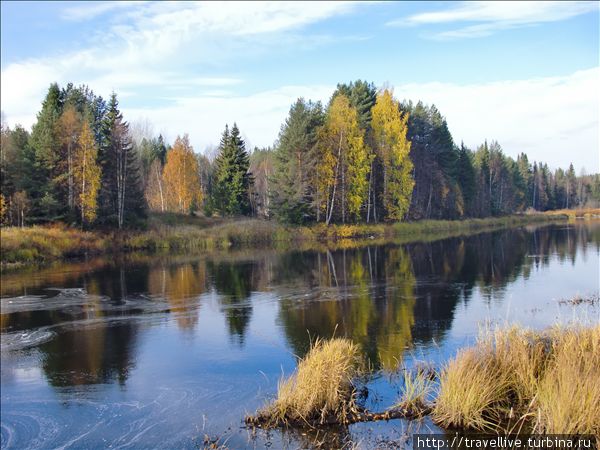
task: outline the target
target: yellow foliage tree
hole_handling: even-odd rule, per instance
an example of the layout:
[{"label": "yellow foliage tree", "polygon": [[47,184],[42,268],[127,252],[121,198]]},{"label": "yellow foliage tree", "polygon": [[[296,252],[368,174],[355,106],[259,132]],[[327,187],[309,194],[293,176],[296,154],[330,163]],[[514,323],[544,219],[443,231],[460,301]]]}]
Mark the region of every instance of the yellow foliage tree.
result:
[{"label": "yellow foliage tree", "polygon": [[337,95],[330,105],[324,127],[320,131],[318,137],[318,161],[316,173],[316,186],[321,210],[325,210],[325,223],[330,224],[337,204],[338,215],[342,222],[346,222],[346,218],[359,218],[360,210],[366,198],[368,183],[367,177],[369,172],[370,161],[368,151],[364,143],[364,132],[359,126],[357,110],[351,106],[347,97],[343,95]]},{"label": "yellow foliage tree", "polygon": [[383,191],[381,195],[381,200],[385,213],[386,220],[401,220],[409,209],[414,183],[412,175],[413,165],[409,155],[411,144],[407,137],[407,127],[408,115],[400,113],[399,104],[388,89],[378,94],[376,103],[372,109],[372,127],[375,150],[383,169]]},{"label": "yellow foliage tree", "polygon": [[170,211],[185,213],[190,212],[194,206],[199,206],[202,200],[202,194],[199,176],[199,166],[198,161],[189,142],[187,134],[182,138],[178,136],[171,150],[167,153],[165,166],[163,172],[163,184],[166,195],[166,209]]},{"label": "yellow foliage tree", "polygon": [[5,196],[0,193],[0,225],[4,225],[7,213],[7,205],[4,197]]},{"label": "yellow foliage tree", "polygon": [[76,150],[73,158],[75,189],[77,193],[77,205],[80,211],[82,227],[84,223],[91,223],[96,219],[97,209],[97,200],[101,177],[101,169],[97,161],[98,149],[91,129],[88,122],[84,121]]},{"label": "yellow foliage tree", "polygon": [[68,205],[71,210],[75,207],[75,189],[74,166],[74,160],[82,126],[82,120],[81,116],[73,105],[69,104],[65,108],[57,124],[57,132],[63,147],[64,152],[62,162],[62,166],[66,165],[64,171],[61,175],[60,180],[66,179],[68,190]]},{"label": "yellow foliage tree", "polygon": [[165,201],[163,189],[163,168],[160,159],[156,158],[150,166],[148,173],[148,179],[145,191],[145,195],[149,210],[165,212]]}]

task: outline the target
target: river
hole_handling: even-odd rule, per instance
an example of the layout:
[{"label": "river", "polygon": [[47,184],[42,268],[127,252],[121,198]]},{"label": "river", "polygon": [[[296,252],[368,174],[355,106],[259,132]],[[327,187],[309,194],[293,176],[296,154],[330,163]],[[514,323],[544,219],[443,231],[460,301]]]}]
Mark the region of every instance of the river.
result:
[{"label": "river", "polygon": [[242,419],[273,397],[280,375],[292,373],[296,363],[316,337],[347,336],[359,344],[373,369],[366,400],[368,408],[382,410],[397,400],[402,368],[426,362],[438,368],[462,347],[473,342],[480,328],[517,322],[536,329],[573,320],[597,323],[600,317],[598,303],[573,305],[560,300],[598,295],[600,266],[600,221],[509,229],[435,241],[331,251],[234,250],[212,255],[153,256],[133,254],[2,273],[1,297],[1,448],[203,448],[205,436],[231,448],[290,448],[355,446],[369,448],[403,445],[412,432],[440,431],[427,419],[419,422],[396,420],[311,432],[246,430]]}]

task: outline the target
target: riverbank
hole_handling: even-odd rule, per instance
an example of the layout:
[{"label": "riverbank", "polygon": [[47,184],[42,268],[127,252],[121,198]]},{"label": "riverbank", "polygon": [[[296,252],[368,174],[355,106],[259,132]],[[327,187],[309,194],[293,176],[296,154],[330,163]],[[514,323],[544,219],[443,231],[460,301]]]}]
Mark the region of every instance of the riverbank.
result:
[{"label": "riverbank", "polygon": [[568,220],[568,216],[563,214],[530,214],[481,219],[471,219],[451,221],[435,220],[386,224],[363,224],[295,226],[286,226],[273,221],[257,219],[225,220],[167,214],[153,214],[148,220],[148,229],[143,231],[130,230],[119,232],[85,231],[60,225],[2,229],[0,244],[2,266],[6,267],[45,263],[56,260],[122,252],[141,251],[156,252],[211,251],[233,248],[253,248],[269,246],[279,249],[294,248],[309,250],[347,248],[392,242],[400,243],[423,240],[433,240],[491,230],[547,222]]}]

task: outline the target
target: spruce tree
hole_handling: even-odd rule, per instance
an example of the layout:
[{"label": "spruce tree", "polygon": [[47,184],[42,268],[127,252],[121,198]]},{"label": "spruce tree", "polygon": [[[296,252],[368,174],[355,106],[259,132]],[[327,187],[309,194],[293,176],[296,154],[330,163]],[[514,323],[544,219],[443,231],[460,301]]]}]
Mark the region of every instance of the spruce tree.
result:
[{"label": "spruce tree", "polygon": [[249,193],[249,189],[252,178],[248,171],[249,167],[249,157],[237,126],[235,122],[230,132],[227,125],[222,136],[219,148],[219,153],[215,162],[214,191],[214,199],[213,204],[222,216],[247,215],[251,212]]},{"label": "spruce tree", "polygon": [[274,174],[272,178],[272,206],[276,217],[285,222],[294,223],[303,223],[311,218],[311,209],[312,195],[310,183],[310,177],[315,162],[312,157],[313,149],[317,141],[317,128],[323,124],[324,114],[320,103],[305,102],[304,99],[298,99],[290,109],[289,115],[281,129],[275,155],[275,163]]},{"label": "spruce tree", "polygon": [[60,158],[60,144],[57,132],[57,125],[62,109],[62,99],[61,92],[57,84],[53,83],[49,88],[47,95],[42,104],[42,108],[37,117],[37,121],[32,128],[30,143],[34,153],[33,170],[30,188],[28,193],[31,203],[30,216],[35,220],[54,220],[62,218],[66,210],[66,201],[60,198],[59,186],[60,172],[59,164]]},{"label": "spruce tree", "polygon": [[473,212],[475,195],[476,193],[476,177],[472,159],[471,153],[462,143],[458,154],[457,165],[457,180],[462,193],[465,211],[465,215],[471,215]]},{"label": "spruce tree", "polygon": [[117,95],[113,92],[110,99],[105,117],[102,123],[101,141],[99,159],[102,169],[102,180],[99,198],[100,208],[99,222],[116,225],[121,228],[127,223],[134,223],[145,216],[146,205],[141,184],[140,163],[129,136],[129,124],[123,120],[123,116],[118,108]]}]

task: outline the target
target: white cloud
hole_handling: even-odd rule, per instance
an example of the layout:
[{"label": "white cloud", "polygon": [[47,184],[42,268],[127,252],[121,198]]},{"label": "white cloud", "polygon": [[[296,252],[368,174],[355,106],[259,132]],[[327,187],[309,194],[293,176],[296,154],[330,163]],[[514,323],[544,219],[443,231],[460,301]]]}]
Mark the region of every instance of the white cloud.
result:
[{"label": "white cloud", "polygon": [[280,45],[290,32],[308,25],[355,9],[358,4],[351,2],[221,2],[131,2],[124,4],[110,2],[82,4],[65,8],[62,15],[69,20],[80,20],[106,13],[116,8],[124,8],[125,12],[114,16],[110,26],[95,37],[94,44],[83,50],[36,59],[22,60],[2,67],[1,107],[9,122],[30,127],[50,82],[86,84],[105,97],[114,89],[122,97],[138,92],[140,88],[196,91],[200,87],[234,87],[244,82],[237,74],[215,75],[214,65],[237,54],[250,54],[272,45]]},{"label": "white cloud", "polygon": [[119,1],[108,1],[86,2],[74,6],[70,6],[63,10],[61,17],[66,20],[73,21],[80,21],[89,20],[117,9],[123,9],[142,6],[146,1],[128,1],[123,0]]},{"label": "white cloud", "polygon": [[[461,142],[473,149],[485,140],[498,140],[507,154],[515,158],[520,152],[526,152],[532,160],[548,162],[551,167],[566,167],[572,161],[576,168],[585,167],[588,172],[599,171],[598,139],[600,116],[599,112],[600,96],[600,68],[593,68],[562,77],[553,77],[464,85],[447,83],[397,84],[394,90],[397,98],[435,104],[445,117],[456,142]],[[147,118],[153,123],[160,125],[170,139],[187,131],[197,152],[218,144],[224,125],[236,121],[251,143],[260,147],[270,145],[274,142],[293,102],[299,97],[326,102],[335,86],[287,86],[247,96],[213,95],[207,93],[196,97],[175,98],[172,105],[160,108],[135,108],[123,110],[130,119]]]},{"label": "white cloud", "polygon": [[435,33],[431,37],[438,39],[451,39],[480,37],[490,35],[497,31],[519,27],[535,25],[543,23],[565,20],[579,15],[598,10],[598,3],[591,1],[572,1],[568,2],[554,1],[496,1],[492,2],[480,1],[463,2],[452,8],[439,11],[420,13],[407,17],[387,22],[387,26],[407,26],[441,24],[460,22],[474,22],[476,23],[457,29]]},{"label": "white cloud", "polygon": [[[357,7],[355,3],[230,3],[140,3],[123,11],[122,20],[98,37],[95,45],[84,50],[35,60],[24,60],[2,67],[1,107],[10,126],[19,123],[30,128],[50,82],[86,83],[105,98],[114,89],[119,95],[123,110],[128,120],[148,119],[169,138],[188,132],[197,152],[217,143],[224,125],[236,121],[252,145],[265,146],[273,143],[293,101],[298,97],[327,101],[335,86],[286,86],[284,81],[280,87],[244,95],[240,94],[240,88],[248,88],[241,73],[222,73],[217,70],[219,58],[230,58],[231,54],[260,51],[256,47],[289,44],[292,32],[312,23],[345,13]],[[533,159],[546,161],[555,166],[565,166],[572,160],[578,167],[584,165],[589,172],[598,170],[599,68],[574,73],[570,76],[465,85],[442,83],[396,85],[396,97],[435,103],[447,118],[452,133],[457,141],[474,147],[485,139],[497,139],[512,157],[524,150]],[[519,3],[509,5],[494,3],[462,4],[447,11],[417,15],[409,18],[413,24],[475,22],[466,33],[488,33],[487,27],[529,24],[563,19],[598,6],[593,2],[556,4],[552,2],[532,5]],[[189,66],[204,68],[190,75]],[[306,43],[315,36],[301,36]],[[88,14],[103,14],[97,10]]]},{"label": "white cloud", "polygon": [[326,102],[336,86],[286,86],[246,96],[233,96],[212,91],[196,97],[175,98],[172,105],[156,108],[124,108],[123,112],[130,119],[142,122],[146,119],[159,126],[168,139],[172,140],[179,134],[188,133],[195,151],[202,152],[218,143],[225,124],[232,125],[235,121],[247,140],[252,144],[260,147],[272,145],[277,137],[282,123],[285,119],[293,102],[299,97]]},{"label": "white cloud", "polygon": [[585,166],[589,173],[600,171],[599,162],[600,84],[600,67],[573,73],[568,76],[506,81],[467,85],[441,83],[396,85],[395,96],[400,99],[421,100],[429,104],[434,103],[445,117],[456,142],[463,142],[473,149],[485,140],[497,139],[506,153],[514,157],[521,152],[527,153],[530,159],[541,160],[555,167],[566,167],[571,161],[577,167]]}]

